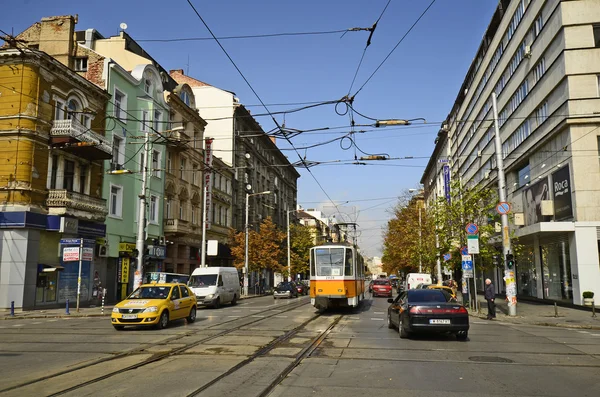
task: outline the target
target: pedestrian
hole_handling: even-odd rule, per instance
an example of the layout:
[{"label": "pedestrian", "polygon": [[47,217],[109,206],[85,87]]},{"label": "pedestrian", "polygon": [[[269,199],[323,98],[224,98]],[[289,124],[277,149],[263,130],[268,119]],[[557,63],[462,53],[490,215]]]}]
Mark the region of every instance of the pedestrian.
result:
[{"label": "pedestrian", "polygon": [[487,318],[489,320],[496,318],[495,302],[495,293],[493,284],[492,284],[490,279],[489,278],[485,280],[486,287],[485,288],[485,298],[487,302],[488,309],[488,313]]}]

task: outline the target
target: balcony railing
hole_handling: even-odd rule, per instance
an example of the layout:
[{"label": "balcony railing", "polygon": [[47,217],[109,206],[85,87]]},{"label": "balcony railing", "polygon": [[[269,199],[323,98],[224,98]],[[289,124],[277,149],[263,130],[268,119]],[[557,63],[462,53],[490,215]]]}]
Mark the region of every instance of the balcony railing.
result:
[{"label": "balcony railing", "polygon": [[77,121],[66,119],[68,120],[54,120],[53,125],[50,131],[50,135],[52,138],[65,137],[80,142],[89,142],[97,149],[109,155],[107,158],[112,158],[112,146],[110,141],[105,137],[87,128]]},{"label": "balcony railing", "polygon": [[51,189],[46,200],[46,205],[49,207],[61,207],[84,211],[104,216],[108,213],[105,199],[96,198],[83,194],[70,191],[63,189]]},{"label": "balcony railing", "polygon": [[164,219],[164,233],[187,233],[191,231],[190,222],[184,220],[172,218]]}]

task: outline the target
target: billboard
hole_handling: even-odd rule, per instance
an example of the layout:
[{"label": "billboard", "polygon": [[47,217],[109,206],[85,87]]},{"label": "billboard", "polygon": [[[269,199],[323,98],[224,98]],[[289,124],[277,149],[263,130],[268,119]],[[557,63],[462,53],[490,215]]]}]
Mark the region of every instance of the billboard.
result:
[{"label": "billboard", "polygon": [[528,187],[524,192],[523,198],[524,202],[525,222],[527,226],[542,222],[549,221],[550,216],[542,216],[542,201],[550,199],[550,189],[548,177],[544,177],[534,184]]},{"label": "billboard", "polygon": [[572,204],[570,176],[569,169],[569,164],[552,174],[552,180],[553,184],[552,186],[554,201],[554,216],[556,221],[572,218],[573,214]]}]

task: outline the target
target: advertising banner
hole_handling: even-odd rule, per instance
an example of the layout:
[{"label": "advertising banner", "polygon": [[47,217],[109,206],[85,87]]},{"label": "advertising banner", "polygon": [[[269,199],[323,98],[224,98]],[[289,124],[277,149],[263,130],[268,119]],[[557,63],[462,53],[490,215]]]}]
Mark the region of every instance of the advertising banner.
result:
[{"label": "advertising banner", "polygon": [[549,221],[550,216],[542,216],[542,201],[550,199],[550,191],[548,178],[543,178],[538,182],[537,182],[526,189],[523,196],[526,222],[527,226],[542,222]]},{"label": "advertising banner", "polygon": [[210,219],[212,199],[212,168],[213,160],[212,145],[213,139],[207,138],[205,141],[205,156],[204,160],[205,164],[204,172],[206,195],[205,207],[206,217],[206,230],[210,229],[211,224]]},{"label": "advertising banner", "polygon": [[555,221],[557,221],[572,218],[573,214],[570,181],[569,165],[564,166],[564,167],[552,174],[554,205],[554,211]]},{"label": "advertising banner", "polygon": [[444,184],[444,190],[446,199],[449,204],[451,200],[450,195],[450,166],[446,164],[443,166]]}]

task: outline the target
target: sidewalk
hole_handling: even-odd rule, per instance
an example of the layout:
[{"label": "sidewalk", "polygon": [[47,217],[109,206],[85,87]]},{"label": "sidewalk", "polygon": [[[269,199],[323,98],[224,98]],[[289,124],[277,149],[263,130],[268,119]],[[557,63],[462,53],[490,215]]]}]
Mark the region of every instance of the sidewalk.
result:
[{"label": "sidewalk", "polygon": [[[597,309],[597,317],[592,317],[591,311],[562,307],[557,308],[558,317],[555,316],[555,307],[551,305],[520,301],[517,303],[517,315],[513,317],[508,316],[508,304],[502,298],[496,298],[496,319],[490,320],[507,323],[562,327],[569,328],[594,329],[600,330],[600,309]],[[469,310],[470,316],[486,319],[487,315],[487,302],[479,295],[480,305],[480,314],[474,310]]]},{"label": "sidewalk", "polygon": [[[114,305],[105,305],[103,314],[101,306],[81,307],[78,313],[73,305],[69,307],[70,314],[66,314],[66,307],[49,309],[33,310],[29,310],[15,309],[14,316],[10,316],[10,309],[0,309],[0,320],[31,319],[54,318],[94,317],[110,317]],[[247,296],[242,296],[239,300],[254,298],[268,295],[260,295],[250,294]]]}]

